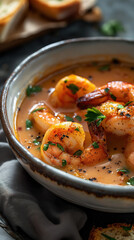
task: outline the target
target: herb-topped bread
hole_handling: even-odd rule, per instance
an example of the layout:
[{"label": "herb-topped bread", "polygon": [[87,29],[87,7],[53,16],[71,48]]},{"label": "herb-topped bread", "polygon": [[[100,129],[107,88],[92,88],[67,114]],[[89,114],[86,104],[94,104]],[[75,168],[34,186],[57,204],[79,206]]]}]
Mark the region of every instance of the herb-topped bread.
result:
[{"label": "herb-topped bread", "polygon": [[105,228],[99,228],[101,227],[95,228],[93,228],[90,233],[89,240],[108,240],[106,239],[113,240],[134,240],[134,225],[129,225],[120,223],[118,224],[113,224],[109,225]]},{"label": "herb-topped bread", "polygon": [[0,40],[4,40],[8,35],[14,29],[18,22],[25,12],[28,6],[28,0],[0,0]]},{"label": "herb-topped bread", "polygon": [[80,10],[81,0],[30,0],[31,5],[40,12],[46,16],[52,19],[57,20],[63,20],[68,18],[73,17],[76,15],[78,15]]}]

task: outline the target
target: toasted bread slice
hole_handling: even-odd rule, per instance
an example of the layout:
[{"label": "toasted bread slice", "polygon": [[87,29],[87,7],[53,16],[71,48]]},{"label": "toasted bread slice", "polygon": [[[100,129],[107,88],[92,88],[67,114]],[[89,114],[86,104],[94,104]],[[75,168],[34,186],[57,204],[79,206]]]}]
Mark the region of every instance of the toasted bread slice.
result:
[{"label": "toasted bread slice", "polygon": [[73,17],[78,14],[80,10],[81,0],[30,0],[31,5],[40,12],[46,16],[52,19],[57,20],[64,20],[69,18],[73,16]]},{"label": "toasted bread slice", "polygon": [[28,0],[1,0],[0,3],[0,40],[5,40],[13,29],[14,29],[17,24],[21,18],[24,14],[26,10],[28,7]]},{"label": "toasted bread slice", "polygon": [[113,224],[109,225],[105,228],[99,228],[101,227],[95,228],[93,226],[93,228],[90,233],[89,238],[88,240],[104,240],[108,239],[115,240],[134,240],[134,225],[130,225],[123,223],[116,223],[118,224]]}]

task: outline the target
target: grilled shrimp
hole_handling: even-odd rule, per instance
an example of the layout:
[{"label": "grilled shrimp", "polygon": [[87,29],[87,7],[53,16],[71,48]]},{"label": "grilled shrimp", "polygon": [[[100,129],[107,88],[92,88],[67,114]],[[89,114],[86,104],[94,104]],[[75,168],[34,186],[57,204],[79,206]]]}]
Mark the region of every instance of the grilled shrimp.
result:
[{"label": "grilled shrimp", "polygon": [[134,85],[125,82],[119,81],[112,81],[114,82],[110,82],[103,86],[97,89],[92,92],[85,95],[81,97],[77,100],[77,106],[82,109],[85,109],[90,106],[96,106],[101,104],[102,103],[107,101],[108,100],[115,100],[115,101],[127,103],[129,101],[134,101]]},{"label": "grilled shrimp", "polygon": [[62,106],[66,107],[70,107],[70,104],[74,104],[79,97],[83,96],[83,95],[92,91],[95,89],[95,85],[91,83],[88,79],[72,74],[70,75],[65,77],[60,80],[57,84],[55,88],[55,90],[50,96],[50,100],[53,106],[56,107],[62,107]]},{"label": "grilled shrimp", "polygon": [[124,135],[128,136],[128,139],[124,154],[125,154],[126,162],[129,167],[134,170],[134,105],[131,103],[126,106],[124,106],[116,102],[107,101],[100,106],[99,109],[106,117],[102,122],[102,125],[105,131],[113,133],[119,136],[123,136]]},{"label": "grilled shrimp", "polygon": [[90,166],[95,165],[104,160],[107,156],[107,152],[106,148],[105,137],[102,127],[97,127],[95,123],[91,123],[94,124],[89,126],[89,129],[93,143],[89,145],[90,146],[85,149],[84,150],[85,133],[81,124],[77,123],[69,122],[65,122],[57,124],[56,124],[49,128],[46,133],[43,139],[41,147],[41,152],[42,160],[50,165],[54,166],[59,167],[71,164],[73,166],[77,167],[81,164],[84,164]]},{"label": "grilled shrimp", "polygon": [[102,121],[102,125],[105,131],[113,133],[119,136],[128,135],[134,135],[134,105],[130,103],[128,106],[122,106],[125,104],[123,103],[107,101],[100,106],[98,107],[101,113],[105,115],[107,117]]},{"label": "grilled shrimp", "polygon": [[60,119],[54,116],[46,106],[47,105],[38,105],[37,108],[34,109],[31,113],[31,118],[33,122],[35,127],[44,133],[45,133],[48,128],[54,124],[60,123],[61,121]]}]

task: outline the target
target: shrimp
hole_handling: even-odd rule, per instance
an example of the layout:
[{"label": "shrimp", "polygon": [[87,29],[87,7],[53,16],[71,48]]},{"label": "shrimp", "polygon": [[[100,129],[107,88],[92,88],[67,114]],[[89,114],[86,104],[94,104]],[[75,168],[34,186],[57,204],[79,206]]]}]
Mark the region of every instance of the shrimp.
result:
[{"label": "shrimp", "polygon": [[128,138],[127,145],[125,151],[126,162],[130,168],[130,169],[134,170],[134,136],[129,136]]},{"label": "shrimp", "polygon": [[[126,158],[126,162],[130,168],[134,169],[134,102],[133,104],[134,98],[134,85],[120,81],[114,81],[116,82],[111,82],[86,95],[78,99],[77,105],[82,109],[84,109],[92,105],[100,105],[96,107],[100,110],[100,112],[106,116],[106,118],[102,121],[101,125],[104,129],[106,132],[110,132],[115,134],[119,136],[128,136],[128,142],[124,153]],[[116,100],[111,102],[111,99]]]},{"label": "shrimp", "polygon": [[129,106],[124,106],[120,103],[118,102],[114,102],[108,101],[99,106],[98,108],[102,114],[106,116],[106,118],[102,121],[102,125],[105,131],[113,133],[119,136],[128,135],[134,135],[134,105],[132,104],[127,105]]},{"label": "shrimp", "polygon": [[47,129],[53,125],[54,124],[60,123],[61,121],[60,119],[54,116],[46,106],[47,105],[38,105],[37,108],[36,108],[31,112],[30,116],[34,124],[34,126],[42,132],[45,133]]},{"label": "shrimp", "polygon": [[106,117],[102,122],[102,125],[105,131],[113,133],[119,136],[128,136],[128,138],[124,154],[126,159],[126,163],[130,168],[130,169],[134,170],[134,106],[131,102],[128,106],[124,106],[116,102],[107,101],[100,106],[99,109]]},{"label": "shrimp", "polygon": [[98,127],[96,125],[88,127],[91,134],[91,137],[94,142],[94,145],[93,143],[89,145],[90,146],[85,149],[84,150],[85,133],[81,124],[72,122],[64,122],[62,123],[56,124],[49,128],[44,136],[41,147],[41,152],[42,160],[48,164],[56,167],[60,167],[71,164],[71,166],[77,167],[81,164],[84,164],[90,166],[95,165],[100,162],[104,160],[107,156],[105,137],[102,130],[102,126],[98,131]]},{"label": "shrimp", "polygon": [[90,92],[94,90],[95,89],[95,85],[91,83],[88,79],[72,74],[70,75],[65,77],[60,80],[57,84],[55,88],[55,90],[50,96],[50,100],[53,106],[56,107],[62,107],[62,106],[66,107],[66,108],[75,103],[77,99],[85,94]]},{"label": "shrimp", "polygon": [[134,85],[125,82],[119,81],[112,81],[114,82],[110,82],[103,86],[90,93],[87,94],[81,97],[77,100],[77,106],[82,109],[85,109],[90,106],[95,106],[107,101],[108,100],[115,100],[119,102],[123,102],[126,103],[129,101],[134,101]]}]

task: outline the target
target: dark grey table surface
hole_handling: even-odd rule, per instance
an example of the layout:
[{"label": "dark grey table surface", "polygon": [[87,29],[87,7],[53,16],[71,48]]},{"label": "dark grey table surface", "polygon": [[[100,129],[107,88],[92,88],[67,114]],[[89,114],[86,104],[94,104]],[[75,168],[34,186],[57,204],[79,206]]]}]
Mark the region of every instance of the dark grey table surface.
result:
[{"label": "dark grey table surface", "polygon": [[[96,3],[101,7],[103,15],[103,19],[101,23],[97,24],[93,24],[89,23],[79,20],[74,22],[70,24],[66,27],[62,29],[58,29],[50,32],[34,39],[26,43],[9,50],[0,54],[0,93],[4,83],[16,66],[24,59],[29,55],[41,48],[51,43],[66,39],[76,38],[83,37],[95,37],[102,36],[99,30],[99,27],[102,23],[112,19],[118,20],[124,25],[125,31],[117,35],[119,37],[125,38],[129,39],[134,40],[134,0],[100,0]],[[121,222],[128,220],[128,222],[132,222],[134,219],[134,214],[115,214],[103,213],[87,209],[86,211],[88,214],[89,218],[84,228],[82,229],[81,234],[83,239],[88,239],[89,231],[93,224],[100,224],[103,218],[103,224],[114,222]],[[6,231],[0,228],[0,240],[9,240],[14,239],[8,235]],[[0,225],[1,227],[1,220]]]}]

